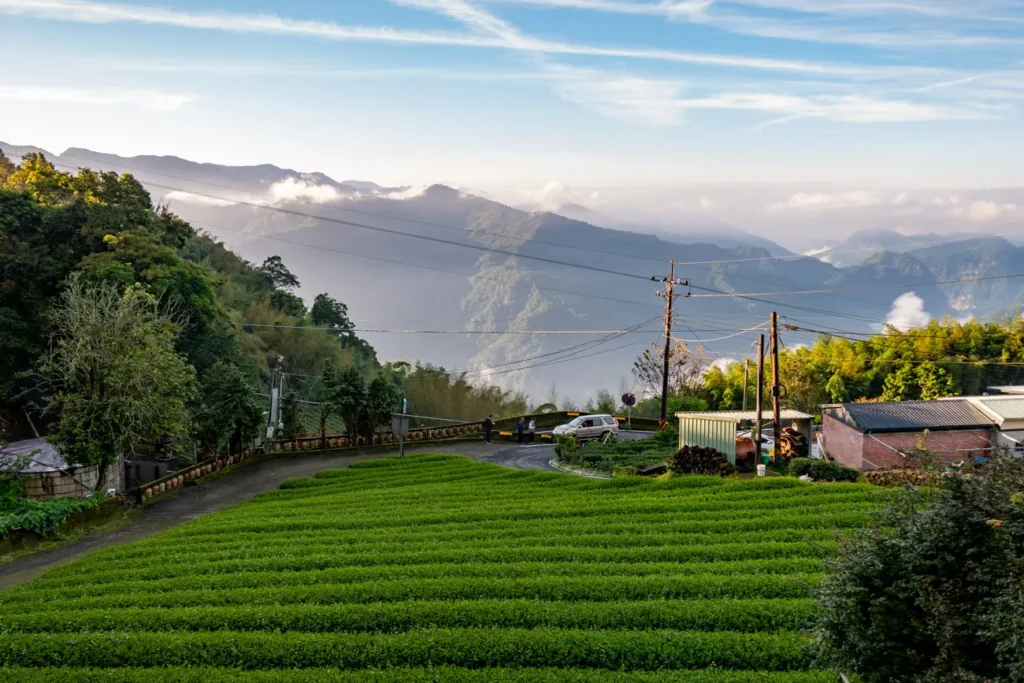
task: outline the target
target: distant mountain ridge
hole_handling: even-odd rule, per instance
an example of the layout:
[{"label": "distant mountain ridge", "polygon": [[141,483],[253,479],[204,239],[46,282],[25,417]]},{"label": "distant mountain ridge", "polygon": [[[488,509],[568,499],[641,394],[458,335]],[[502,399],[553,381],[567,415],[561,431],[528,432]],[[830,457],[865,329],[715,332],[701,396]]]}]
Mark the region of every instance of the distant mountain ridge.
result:
[{"label": "distant mountain ridge", "polygon": [[[599,214],[579,205],[562,207],[573,215],[519,209],[439,184],[420,191],[383,187],[369,181],[337,181],[322,173],[304,173],[271,165],[237,167],[197,163],[174,157],[146,156],[127,158],[74,148],[52,158],[61,164],[131,172],[173,211],[223,240],[253,262],[277,253],[299,277],[306,302],[322,291],[345,301],[359,327],[446,330],[450,334],[365,333],[382,358],[430,361],[458,369],[475,368],[478,374],[544,396],[552,384],[575,398],[602,385],[613,389],[643,348],[658,339],[663,304],[649,278],[667,275],[667,260],[678,260],[677,275],[689,279],[692,297],[680,300],[675,336],[689,340],[715,340],[707,346],[722,357],[749,353],[750,334],[738,331],[767,320],[770,310],[856,333],[880,329],[896,297],[913,290],[932,316],[994,313],[1021,303],[1015,280],[922,287],[923,282],[1024,271],[1024,249],[986,238],[911,246],[916,238],[874,230],[831,249],[831,255],[857,255],[845,268],[810,257],[795,257],[778,245],[727,226],[678,235],[617,228]],[[596,344],[601,335],[528,335],[527,330],[623,330],[650,319],[636,331]],[[385,229],[391,233],[332,222],[326,217]],[[9,156],[36,149],[0,144]],[[840,288],[843,292],[808,294],[770,294]],[[583,351],[556,353],[587,341],[596,342]],[[574,361],[521,369],[575,357]],[[216,198],[188,197],[189,190]],[[282,206],[303,216],[273,210]]]}]

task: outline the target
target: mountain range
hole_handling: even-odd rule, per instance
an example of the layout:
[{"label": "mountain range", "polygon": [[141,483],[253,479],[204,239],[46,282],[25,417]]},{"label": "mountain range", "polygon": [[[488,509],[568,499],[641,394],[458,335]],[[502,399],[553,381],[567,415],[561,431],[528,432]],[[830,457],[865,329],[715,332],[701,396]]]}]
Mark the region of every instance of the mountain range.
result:
[{"label": "mountain range", "polygon": [[[774,242],[722,224],[696,222],[668,235],[606,216],[581,205],[565,205],[556,213],[515,208],[440,184],[424,188],[391,187],[266,165],[240,167],[198,163],[167,156],[120,157],[74,147],[58,154],[0,143],[0,149],[14,160],[26,152],[41,151],[63,169],[79,166],[133,173],[157,199],[201,230],[209,232],[255,263],[277,253],[300,280],[306,304],[323,291],[347,303],[353,319],[384,360],[422,360],[519,388],[542,400],[554,383],[558,394],[580,400],[601,388],[615,389],[623,376],[630,387],[632,360],[662,337],[664,300],[654,295],[671,259],[678,261],[675,274],[689,283],[676,303],[675,337],[696,345],[700,339],[721,358],[749,354],[759,326],[776,310],[792,325],[859,333],[881,330],[897,297],[913,291],[928,314],[984,317],[1014,311],[1024,302],[1015,278],[921,287],[932,281],[1024,273],[1024,249],[998,237],[904,236],[892,231],[861,232],[813,257],[794,254]],[[784,332],[783,343],[808,343],[814,335]],[[542,329],[565,334],[529,334]]]}]

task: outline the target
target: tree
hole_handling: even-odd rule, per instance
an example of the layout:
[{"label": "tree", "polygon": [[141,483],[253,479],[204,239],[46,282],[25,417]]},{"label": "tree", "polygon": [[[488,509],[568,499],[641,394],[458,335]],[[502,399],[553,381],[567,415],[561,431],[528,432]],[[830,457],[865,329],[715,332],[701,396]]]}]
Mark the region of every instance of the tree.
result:
[{"label": "tree", "polygon": [[402,399],[402,392],[393,380],[381,372],[370,383],[367,389],[366,408],[365,412],[367,419],[366,431],[370,432],[390,424],[391,417],[400,407]]},{"label": "tree", "polygon": [[930,362],[915,365],[908,363],[901,364],[897,370],[886,377],[881,398],[884,401],[929,400],[950,396],[954,396],[958,393],[956,383],[948,372]]},{"label": "tree", "polygon": [[367,389],[363,378],[357,367],[352,365],[337,373],[333,385],[330,389],[333,403],[344,420],[346,428],[350,441],[354,443],[360,431],[360,417],[366,410]]},{"label": "tree", "polygon": [[298,278],[290,272],[283,262],[280,256],[275,255],[268,257],[257,270],[276,288],[284,290],[292,290],[298,288],[300,285]]},{"label": "tree", "polygon": [[846,401],[847,397],[847,392],[845,382],[839,372],[835,372],[826,385],[825,389],[833,403],[842,403]]},{"label": "tree", "polygon": [[596,398],[596,412],[604,414],[614,414],[616,411],[616,403],[615,399],[610,392],[604,389],[598,391]]},{"label": "tree", "polygon": [[987,463],[970,463],[942,477],[942,490],[931,491],[909,488],[890,503],[874,529],[862,531],[846,542],[817,593],[821,607],[815,628],[827,664],[859,675],[865,682],[1024,681],[1024,517],[1024,460],[997,451]]},{"label": "tree", "polygon": [[310,312],[310,317],[314,325],[321,327],[327,327],[339,333],[339,336],[353,336],[354,323],[348,317],[348,310],[346,305],[325,293],[321,293],[316,296]]},{"label": "tree", "polygon": [[283,438],[287,440],[292,440],[303,431],[303,426],[301,410],[299,402],[299,397],[294,391],[290,391],[283,399],[281,409],[281,417]]},{"label": "tree", "polygon": [[[677,342],[670,352],[670,359],[668,384],[669,394],[679,394],[694,395],[700,392],[704,386],[704,376],[713,363],[713,356],[708,353],[703,345],[699,345],[692,350],[685,343]],[[655,343],[650,349],[645,350],[634,363],[632,373],[637,383],[644,388],[646,394],[661,397],[664,372],[664,349]]]},{"label": "tree", "polygon": [[201,400],[193,416],[195,436],[201,445],[216,452],[236,453],[242,450],[242,444],[258,435],[264,423],[264,407],[256,394],[257,390],[249,376],[238,368],[225,362],[217,362],[201,377],[199,394]]},{"label": "tree", "polygon": [[107,467],[121,456],[157,451],[174,452],[185,449],[191,426],[186,404],[195,394],[194,371],[174,348],[180,329],[153,296],[136,286],[121,294],[113,284],[86,285],[78,273],[72,276],[51,316],[54,332],[52,347],[41,367],[54,392],[47,409],[58,416],[51,440],[70,464],[100,464],[101,483]]},{"label": "tree", "polygon": [[272,307],[286,315],[298,318],[303,318],[306,314],[306,309],[303,300],[298,296],[286,291],[280,290],[274,290],[270,296],[270,302]]}]

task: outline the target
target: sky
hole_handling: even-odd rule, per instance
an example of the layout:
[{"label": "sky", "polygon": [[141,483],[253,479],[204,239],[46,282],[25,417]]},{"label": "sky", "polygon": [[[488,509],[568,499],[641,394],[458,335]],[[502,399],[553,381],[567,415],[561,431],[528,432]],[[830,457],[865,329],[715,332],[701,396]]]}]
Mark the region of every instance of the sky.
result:
[{"label": "sky", "polygon": [[[1024,217],[1017,201],[985,192],[1024,186],[1024,137],[1020,109],[1024,101],[1024,0],[255,0],[170,0],[136,3],[84,0],[0,0],[0,28],[8,56],[0,73],[0,140],[58,151],[73,145],[122,155],[165,154],[224,164],[265,163],[394,185],[441,183],[541,203],[556,197],[599,208],[617,195],[685,204],[735,220],[755,214],[764,225],[790,225],[789,214],[836,210],[863,214],[880,206],[934,205],[974,193],[940,213],[968,224]],[[701,188],[759,187],[729,214],[730,195]]]}]

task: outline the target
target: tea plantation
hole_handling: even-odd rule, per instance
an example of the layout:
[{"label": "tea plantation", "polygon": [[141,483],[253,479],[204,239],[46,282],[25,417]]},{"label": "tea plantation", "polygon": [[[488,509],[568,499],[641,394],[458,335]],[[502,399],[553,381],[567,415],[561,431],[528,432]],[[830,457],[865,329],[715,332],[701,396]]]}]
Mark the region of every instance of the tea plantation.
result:
[{"label": "tea plantation", "polygon": [[802,630],[815,609],[809,594],[821,577],[821,560],[836,544],[836,533],[864,524],[883,492],[858,483],[814,486],[789,478],[738,481],[688,476],[663,482],[634,478],[599,481],[552,473],[513,471],[456,457],[421,455],[368,462],[301,480],[236,507],[192,521],[144,541],[95,554],[0,595],[0,679],[7,681],[576,681],[832,682],[833,676],[813,669],[813,653]]}]

